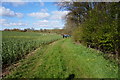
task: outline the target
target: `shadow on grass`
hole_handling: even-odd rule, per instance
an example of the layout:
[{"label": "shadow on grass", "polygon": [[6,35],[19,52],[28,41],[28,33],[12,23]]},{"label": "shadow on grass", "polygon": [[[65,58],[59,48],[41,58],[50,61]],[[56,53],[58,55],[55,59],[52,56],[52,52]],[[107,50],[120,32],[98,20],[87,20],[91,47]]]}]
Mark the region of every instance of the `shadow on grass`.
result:
[{"label": "shadow on grass", "polygon": [[70,74],[68,78],[65,80],[71,80],[75,78],[75,74]]}]

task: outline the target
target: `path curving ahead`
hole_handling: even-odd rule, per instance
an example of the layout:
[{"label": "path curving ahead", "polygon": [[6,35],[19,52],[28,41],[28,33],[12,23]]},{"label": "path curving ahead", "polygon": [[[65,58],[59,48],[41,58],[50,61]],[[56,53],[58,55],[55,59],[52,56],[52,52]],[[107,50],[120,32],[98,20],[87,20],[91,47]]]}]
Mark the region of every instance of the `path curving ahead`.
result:
[{"label": "path curving ahead", "polygon": [[117,65],[116,65],[112,63],[108,60],[106,60],[98,53],[100,52],[89,48],[87,48],[81,45],[74,44],[70,38],[69,39],[65,39],[59,40],[43,47],[42,47],[38,50],[32,55],[29,58],[21,60],[20,63],[20,65],[12,71],[11,71],[10,75],[7,75],[6,78],[67,78],[72,75],[72,77],[79,78],[116,78],[117,76]]}]

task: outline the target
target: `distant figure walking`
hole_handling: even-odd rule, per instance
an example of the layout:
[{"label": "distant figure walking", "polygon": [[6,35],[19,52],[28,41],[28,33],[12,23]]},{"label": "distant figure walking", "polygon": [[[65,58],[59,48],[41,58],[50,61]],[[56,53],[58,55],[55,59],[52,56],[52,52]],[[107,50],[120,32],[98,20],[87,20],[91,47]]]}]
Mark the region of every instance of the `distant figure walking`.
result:
[{"label": "distant figure walking", "polygon": [[72,36],[71,35],[63,34],[63,38],[67,38]]}]

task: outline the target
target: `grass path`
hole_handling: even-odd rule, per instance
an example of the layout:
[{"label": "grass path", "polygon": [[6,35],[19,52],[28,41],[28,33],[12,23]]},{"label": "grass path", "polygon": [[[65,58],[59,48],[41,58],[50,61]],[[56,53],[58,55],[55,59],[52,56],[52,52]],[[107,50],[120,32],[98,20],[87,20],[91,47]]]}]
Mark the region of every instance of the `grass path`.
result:
[{"label": "grass path", "polygon": [[118,69],[117,68],[117,64],[115,64],[109,61],[110,60],[105,60],[102,55],[98,54],[99,52],[95,50],[88,48],[85,47],[81,45],[73,44],[71,40],[72,39],[64,39],[60,40],[48,45],[46,45],[37,50],[34,55],[29,56],[29,58],[21,60],[20,63],[21,65],[16,68],[13,68],[15,69],[11,71],[10,75],[7,75],[6,78],[67,78],[69,75],[74,74],[75,76],[75,78],[117,78],[117,73]]}]

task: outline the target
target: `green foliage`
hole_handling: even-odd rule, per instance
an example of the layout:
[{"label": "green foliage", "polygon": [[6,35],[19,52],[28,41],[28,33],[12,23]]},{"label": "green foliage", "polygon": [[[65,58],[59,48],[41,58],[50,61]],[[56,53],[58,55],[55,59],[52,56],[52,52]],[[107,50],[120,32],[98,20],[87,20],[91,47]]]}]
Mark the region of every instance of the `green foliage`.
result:
[{"label": "green foliage", "polygon": [[2,57],[2,60],[3,64],[2,62],[3,66],[5,64],[9,65],[14,62],[22,58],[24,58],[24,56],[34,50],[42,45],[47,44],[54,41],[59,39],[62,38],[60,35],[55,34],[51,34],[43,33],[45,34],[41,33],[29,32],[13,32],[3,31],[2,34],[2,55],[1,53]]},{"label": "green foliage", "polygon": [[[119,25],[120,19],[120,3],[115,2],[111,3],[103,2],[99,3],[95,2],[92,3],[88,2],[90,3],[85,2],[87,3],[74,2],[74,0],[73,1],[72,3],[66,3],[66,7],[64,3],[62,8],[70,11],[67,16],[66,19],[66,24],[67,24],[65,28],[67,31],[67,29],[69,30],[71,29],[72,34],[73,32],[73,39],[76,41],[78,41],[87,46],[98,49],[106,53],[115,53],[117,56],[120,52],[120,29]],[[69,5],[70,4],[72,5]]]}]

